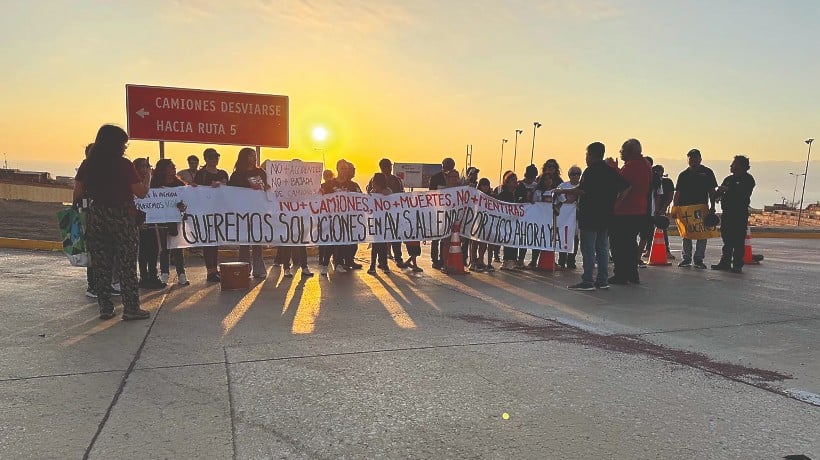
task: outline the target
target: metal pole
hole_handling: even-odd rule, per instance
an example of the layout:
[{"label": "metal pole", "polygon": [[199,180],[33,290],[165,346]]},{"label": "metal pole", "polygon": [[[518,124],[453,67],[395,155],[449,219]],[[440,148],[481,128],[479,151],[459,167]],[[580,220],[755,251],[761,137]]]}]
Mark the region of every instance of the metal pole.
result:
[{"label": "metal pole", "polygon": [[164,141],[159,141],[159,153],[160,159],[164,159],[165,158],[164,145]]},{"label": "metal pole", "polygon": [[798,210],[798,217],[797,226],[799,227],[801,221],[803,204],[804,197],[806,184],[807,180],[807,175],[809,164],[811,148],[812,143],[814,139],[808,139],[805,141],[808,145],[808,150],[806,166],[804,174],[804,181],[801,194],[800,208]]},{"label": "metal pole", "polygon": [[534,156],[534,149],[536,133],[536,129],[542,125],[538,122],[534,122],[533,125],[533,135],[532,144],[531,157],[530,164],[533,164]]},{"label": "metal pole", "polygon": [[516,173],[516,168],[517,150],[518,136],[524,132],[520,129],[516,129],[515,131],[516,135],[515,137],[514,156],[513,168],[512,171]]},{"label": "metal pole", "polygon": [[503,162],[504,148],[504,144],[508,142],[508,140],[506,139],[502,139],[501,148],[501,160],[499,174],[499,185],[501,182],[503,170]]}]

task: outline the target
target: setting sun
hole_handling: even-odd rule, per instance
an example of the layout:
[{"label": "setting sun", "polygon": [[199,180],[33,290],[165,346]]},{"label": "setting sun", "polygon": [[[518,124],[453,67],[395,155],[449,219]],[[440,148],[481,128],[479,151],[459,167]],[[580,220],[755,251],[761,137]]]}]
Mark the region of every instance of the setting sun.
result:
[{"label": "setting sun", "polygon": [[312,131],[312,139],[318,142],[322,142],[326,140],[328,136],[328,132],[326,128],[322,126],[315,126]]}]

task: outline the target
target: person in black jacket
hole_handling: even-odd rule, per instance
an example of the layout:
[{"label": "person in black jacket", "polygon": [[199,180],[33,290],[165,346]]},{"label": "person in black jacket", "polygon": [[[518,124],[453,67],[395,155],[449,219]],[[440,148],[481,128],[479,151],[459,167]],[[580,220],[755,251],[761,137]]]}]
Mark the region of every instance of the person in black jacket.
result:
[{"label": "person in black jacket", "polygon": [[[257,166],[257,157],[255,149],[248,147],[240,149],[234,168],[228,183],[229,186],[243,187],[261,191],[268,190],[270,187],[268,183],[266,171]],[[239,260],[243,262],[250,262],[254,279],[263,279],[267,277],[266,269],[263,258],[263,246],[258,244],[254,245],[246,245],[239,245]]]},{"label": "person in black jacket", "polygon": [[[447,157],[442,162],[442,171],[439,172],[430,177],[429,190],[438,190],[447,188],[447,177],[451,171],[455,170],[455,161],[451,158]],[[435,240],[431,242],[431,255],[432,265],[434,269],[442,269],[444,266],[444,262],[440,257],[440,246],[444,240]]]},{"label": "person in black jacket", "polygon": [[[392,193],[402,193],[405,191],[402,181],[396,176],[392,174],[392,161],[386,158],[384,158],[378,162],[380,170],[386,179],[386,187],[390,189]],[[393,258],[397,267],[401,269],[406,268],[406,264],[404,263],[401,242],[388,243],[393,254]],[[372,177],[366,188],[366,192],[370,195],[373,190],[373,179]]]},{"label": "person in black jacket", "polygon": [[731,175],[725,178],[716,191],[716,199],[720,201],[722,210],[721,227],[721,236],[723,241],[722,256],[719,263],[710,267],[716,270],[730,270],[734,273],[742,273],[746,234],[748,223],[750,198],[755,185],[755,180],[748,172],[750,165],[748,157],[739,154],[730,165]]}]

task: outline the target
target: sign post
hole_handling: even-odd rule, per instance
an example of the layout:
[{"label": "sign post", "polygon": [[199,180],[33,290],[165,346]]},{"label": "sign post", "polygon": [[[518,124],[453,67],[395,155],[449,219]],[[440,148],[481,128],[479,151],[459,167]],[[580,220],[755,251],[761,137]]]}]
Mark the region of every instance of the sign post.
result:
[{"label": "sign post", "polygon": [[281,148],[289,148],[289,100],[287,96],[134,85],[126,85],[126,98],[128,133],[131,139],[160,141],[160,156],[164,158],[164,141],[204,143]]}]

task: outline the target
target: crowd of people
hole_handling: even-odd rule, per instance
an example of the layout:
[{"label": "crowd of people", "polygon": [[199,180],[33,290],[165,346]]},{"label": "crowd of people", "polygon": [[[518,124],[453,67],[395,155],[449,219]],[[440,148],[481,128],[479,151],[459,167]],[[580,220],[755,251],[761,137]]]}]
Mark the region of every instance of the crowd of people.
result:
[{"label": "crowd of people", "polygon": [[[748,157],[737,155],[731,165],[731,174],[718,186],[714,171],[703,165],[700,151],[694,148],[687,153],[689,167],[679,174],[676,184],[666,176],[664,167],[643,154],[640,141],[629,138],[620,149],[620,161],[606,155],[605,145],[595,141],[586,148],[585,167],[571,166],[564,181],[557,159],[547,159],[539,170],[535,164],[527,165],[521,180],[515,171],[505,171],[496,187],[474,167],[468,167],[462,178],[452,157],[443,159],[441,171],[429,178],[430,191],[468,185],[503,202],[520,203],[551,202],[556,213],[564,203],[576,203],[578,225],[571,252],[559,252],[557,264],[560,269],[576,270],[576,255],[580,248],[583,269],[580,282],[567,287],[572,290],[608,289],[610,285],[640,284],[639,268],[646,266],[656,227],[663,228],[667,259],[673,259],[666,230],[670,211],[679,206],[706,205],[714,212],[716,202],[721,202],[723,250],[721,260],[710,268],[741,273],[750,199],[754,185]],[[204,167],[194,154],[187,158],[188,168],[178,172],[170,159],[160,159],[152,169],[148,158],[125,159],[128,135],[118,126],[104,125],[86,151],[86,158],[77,171],[74,199],[88,207],[87,239],[92,267],[88,267],[88,296],[97,298],[102,320],[114,317],[112,295],[121,295],[124,307],[123,320],[149,318],[149,312],[140,309],[138,289],[161,289],[167,287],[171,263],[175,266],[178,285],[189,286],[183,250],[167,248],[168,236],[178,233],[178,224],[146,224],[133,199],[147,196],[149,188],[192,186],[218,187],[226,185],[262,190],[270,188],[265,170],[259,168],[256,150],[242,147],[231,174],[218,168],[220,155],[213,147],[203,151]],[[462,262],[473,272],[493,272],[497,263],[502,270],[535,269],[542,252],[528,249],[494,245],[462,238]],[[405,192],[403,183],[393,172],[393,164],[387,157],[378,163],[379,171],[370,178],[364,191],[355,181],[356,166],[343,159],[336,163],[336,172],[325,170],[319,193],[349,192],[385,195]],[[368,274],[390,273],[389,258],[397,268],[420,272],[421,241],[372,243]],[[319,246],[318,262],[320,275],[364,269],[356,260],[358,245]],[[278,246],[274,262],[290,278],[299,269],[303,278],[312,276],[305,246]],[[681,268],[705,269],[706,241],[683,238]],[[263,280],[267,274],[261,245],[240,245],[239,259],[251,265],[251,276]],[[202,247],[208,282],[220,282],[218,247]],[[430,241],[430,257],[433,269],[444,269],[450,239]],[[609,277],[609,262],[614,266]]]}]

